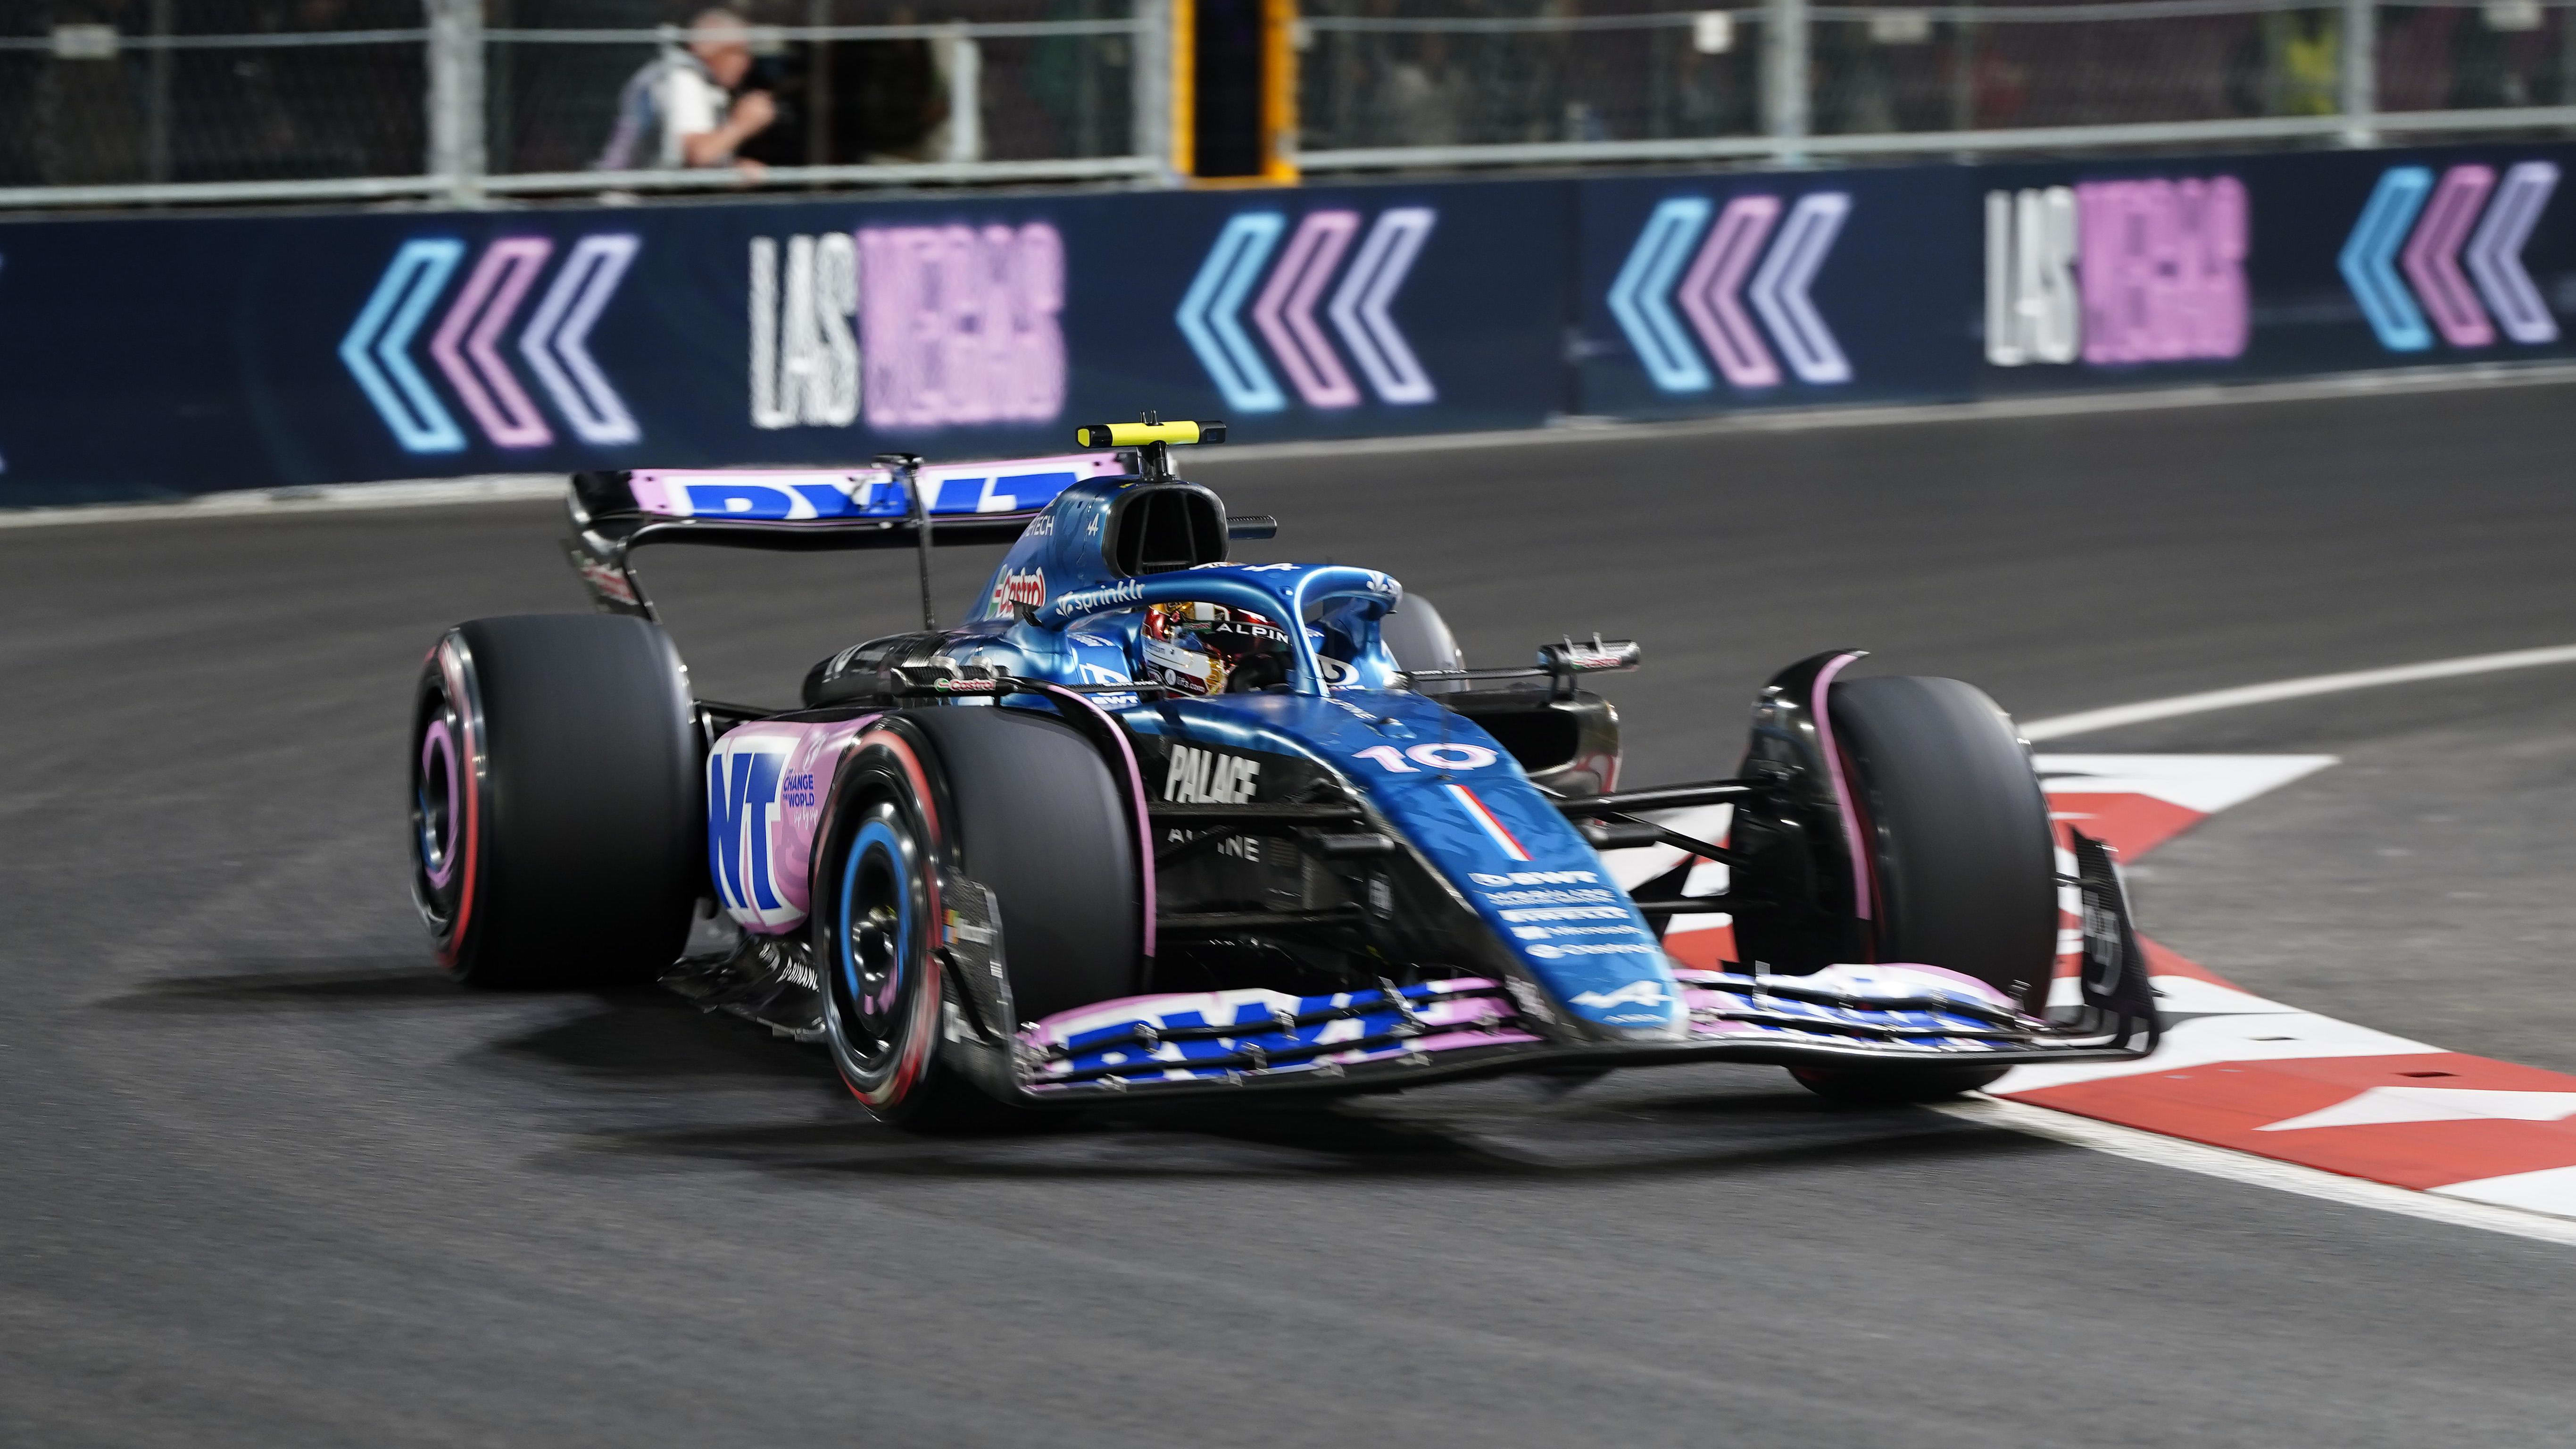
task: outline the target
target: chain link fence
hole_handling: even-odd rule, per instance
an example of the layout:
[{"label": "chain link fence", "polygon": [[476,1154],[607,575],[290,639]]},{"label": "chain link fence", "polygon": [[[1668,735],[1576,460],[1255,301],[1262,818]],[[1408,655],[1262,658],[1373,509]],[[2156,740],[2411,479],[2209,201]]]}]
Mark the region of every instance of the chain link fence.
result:
[{"label": "chain link fence", "polygon": [[666,75],[693,67],[694,20],[707,6],[682,0],[0,0],[0,207],[433,194],[469,204],[496,193],[1153,176],[1167,166],[1167,0],[978,0],[948,9],[880,0],[739,0],[727,7],[750,54],[748,73],[728,85],[734,116],[752,99],[772,117],[715,165],[685,166],[652,134],[620,156],[620,122],[660,105]]},{"label": "chain link fence", "polygon": [[[1170,180],[1173,0],[842,0],[735,0],[751,62],[733,89],[773,113],[719,165],[684,166],[658,147],[618,157],[619,122],[655,76],[690,64],[692,0],[0,0],[0,207],[410,195],[474,204],[496,194],[1066,179]],[[1306,172],[1746,156],[1784,162],[1826,156],[2315,138],[2362,142],[2400,133],[2576,127],[2576,0],[2019,0],[1911,7],[1778,1],[1688,10],[1660,0],[1309,0],[1294,27],[1298,162]]]},{"label": "chain link fence", "polygon": [[[743,85],[770,95],[777,117],[738,151],[772,168],[1131,160],[1139,155],[1139,73],[1138,14],[1128,0],[977,0],[971,19],[924,15],[866,0],[775,0],[732,8],[751,23],[752,72]],[[550,175],[593,167],[607,148],[626,89],[642,74],[677,62],[689,34],[680,25],[618,25],[613,10],[633,21],[635,6],[601,0],[488,0],[485,73],[489,162],[494,176]]]},{"label": "chain link fence", "polygon": [[397,176],[421,171],[425,143],[423,14],[418,0],[12,0],[0,6],[0,187],[80,187]]},{"label": "chain link fence", "polygon": [[1298,25],[1301,144],[1309,152],[1353,148],[1477,147],[1762,134],[1758,11],[1622,12],[1595,7],[1597,14],[1391,16],[1319,13],[1305,16]]},{"label": "chain link fence", "polygon": [[1757,7],[1687,10],[1633,0],[1313,0],[1300,23],[1300,164],[1306,172],[1587,160],[1836,155],[2310,137],[2365,141],[2381,133],[2576,126],[2576,35],[2563,0],[2475,0],[2400,7],[2363,0],[2018,0],[1970,5],[1866,6],[1777,0]]}]

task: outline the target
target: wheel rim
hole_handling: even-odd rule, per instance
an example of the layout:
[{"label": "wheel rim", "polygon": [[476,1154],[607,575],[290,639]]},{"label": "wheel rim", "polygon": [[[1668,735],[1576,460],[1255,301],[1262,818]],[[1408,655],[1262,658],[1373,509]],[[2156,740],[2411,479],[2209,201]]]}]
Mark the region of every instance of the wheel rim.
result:
[{"label": "wheel rim", "polygon": [[917,863],[909,834],[897,828],[891,807],[880,805],[855,832],[841,872],[830,977],[831,1000],[853,1065],[869,1073],[887,1067],[901,1050],[908,1027],[909,999],[919,977],[914,963]]},{"label": "wheel rim", "polygon": [[440,697],[426,714],[419,751],[413,762],[412,827],[420,899],[435,923],[443,924],[452,918],[461,883],[459,865],[462,852],[462,767],[458,742],[462,731],[452,704]]}]

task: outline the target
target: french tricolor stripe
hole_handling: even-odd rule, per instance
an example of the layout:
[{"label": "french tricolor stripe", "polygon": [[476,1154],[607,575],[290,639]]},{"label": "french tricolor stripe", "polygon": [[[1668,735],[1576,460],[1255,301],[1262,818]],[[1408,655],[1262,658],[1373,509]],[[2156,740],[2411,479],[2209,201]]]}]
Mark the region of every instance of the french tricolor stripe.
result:
[{"label": "french tricolor stripe", "polygon": [[1512,833],[1468,787],[1453,782],[1443,786],[1456,798],[1470,818],[1487,834],[1511,860],[1528,863],[1532,857]]}]

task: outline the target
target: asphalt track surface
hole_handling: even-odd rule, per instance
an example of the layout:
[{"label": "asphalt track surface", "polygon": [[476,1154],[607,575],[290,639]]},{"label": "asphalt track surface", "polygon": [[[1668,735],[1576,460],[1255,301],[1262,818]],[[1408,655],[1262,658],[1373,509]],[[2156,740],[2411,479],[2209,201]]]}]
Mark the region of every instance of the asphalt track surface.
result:
[{"label": "asphalt track surface", "polygon": [[[0,970],[0,1442],[14,1444],[1694,1444],[1811,1446],[2564,1444],[2576,1401],[2565,1358],[2576,1250],[2192,1175],[1922,1113],[1828,1111],[1767,1069],[1627,1072],[1561,1096],[1502,1081],[1308,1111],[1089,1123],[1034,1140],[926,1143],[865,1124],[815,1054],[654,994],[478,995],[433,973],[404,889],[402,730],[412,671],[441,626],[477,614],[582,607],[541,505],[0,532]],[[1202,466],[1236,509],[1283,515],[1276,555],[1377,563],[1442,604],[1481,663],[1592,628],[1646,640],[1650,669],[1620,684],[1635,783],[1725,769],[1760,679],[1811,649],[1859,643],[1885,668],[1978,680],[2025,718],[2185,691],[2576,639],[2576,512],[2566,500],[2576,390],[2554,387],[2109,415]],[[2221,816],[2144,865],[2140,905],[2151,933],[2257,991],[2462,1050],[2576,1068],[2568,798],[2576,775],[2576,670],[2536,670],[2176,720],[2059,747],[2339,752],[2348,763]],[[704,694],[783,701],[814,657],[906,618],[905,561],[702,555],[647,564]],[[948,555],[952,615],[989,556]]]}]

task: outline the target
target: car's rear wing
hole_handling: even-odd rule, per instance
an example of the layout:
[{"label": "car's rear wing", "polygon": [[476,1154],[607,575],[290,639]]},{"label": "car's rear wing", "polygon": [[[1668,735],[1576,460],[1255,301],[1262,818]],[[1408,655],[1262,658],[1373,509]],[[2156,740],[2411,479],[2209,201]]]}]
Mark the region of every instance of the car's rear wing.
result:
[{"label": "car's rear wing", "polygon": [[907,455],[884,458],[869,466],[833,469],[645,469],[583,472],[572,475],[567,499],[570,561],[602,609],[654,618],[656,614],[631,569],[631,550],[649,543],[693,543],[779,551],[915,548],[952,544],[1008,544],[1064,489],[1085,478],[1129,474],[1137,467],[1132,449],[1030,459],[929,465]]}]

